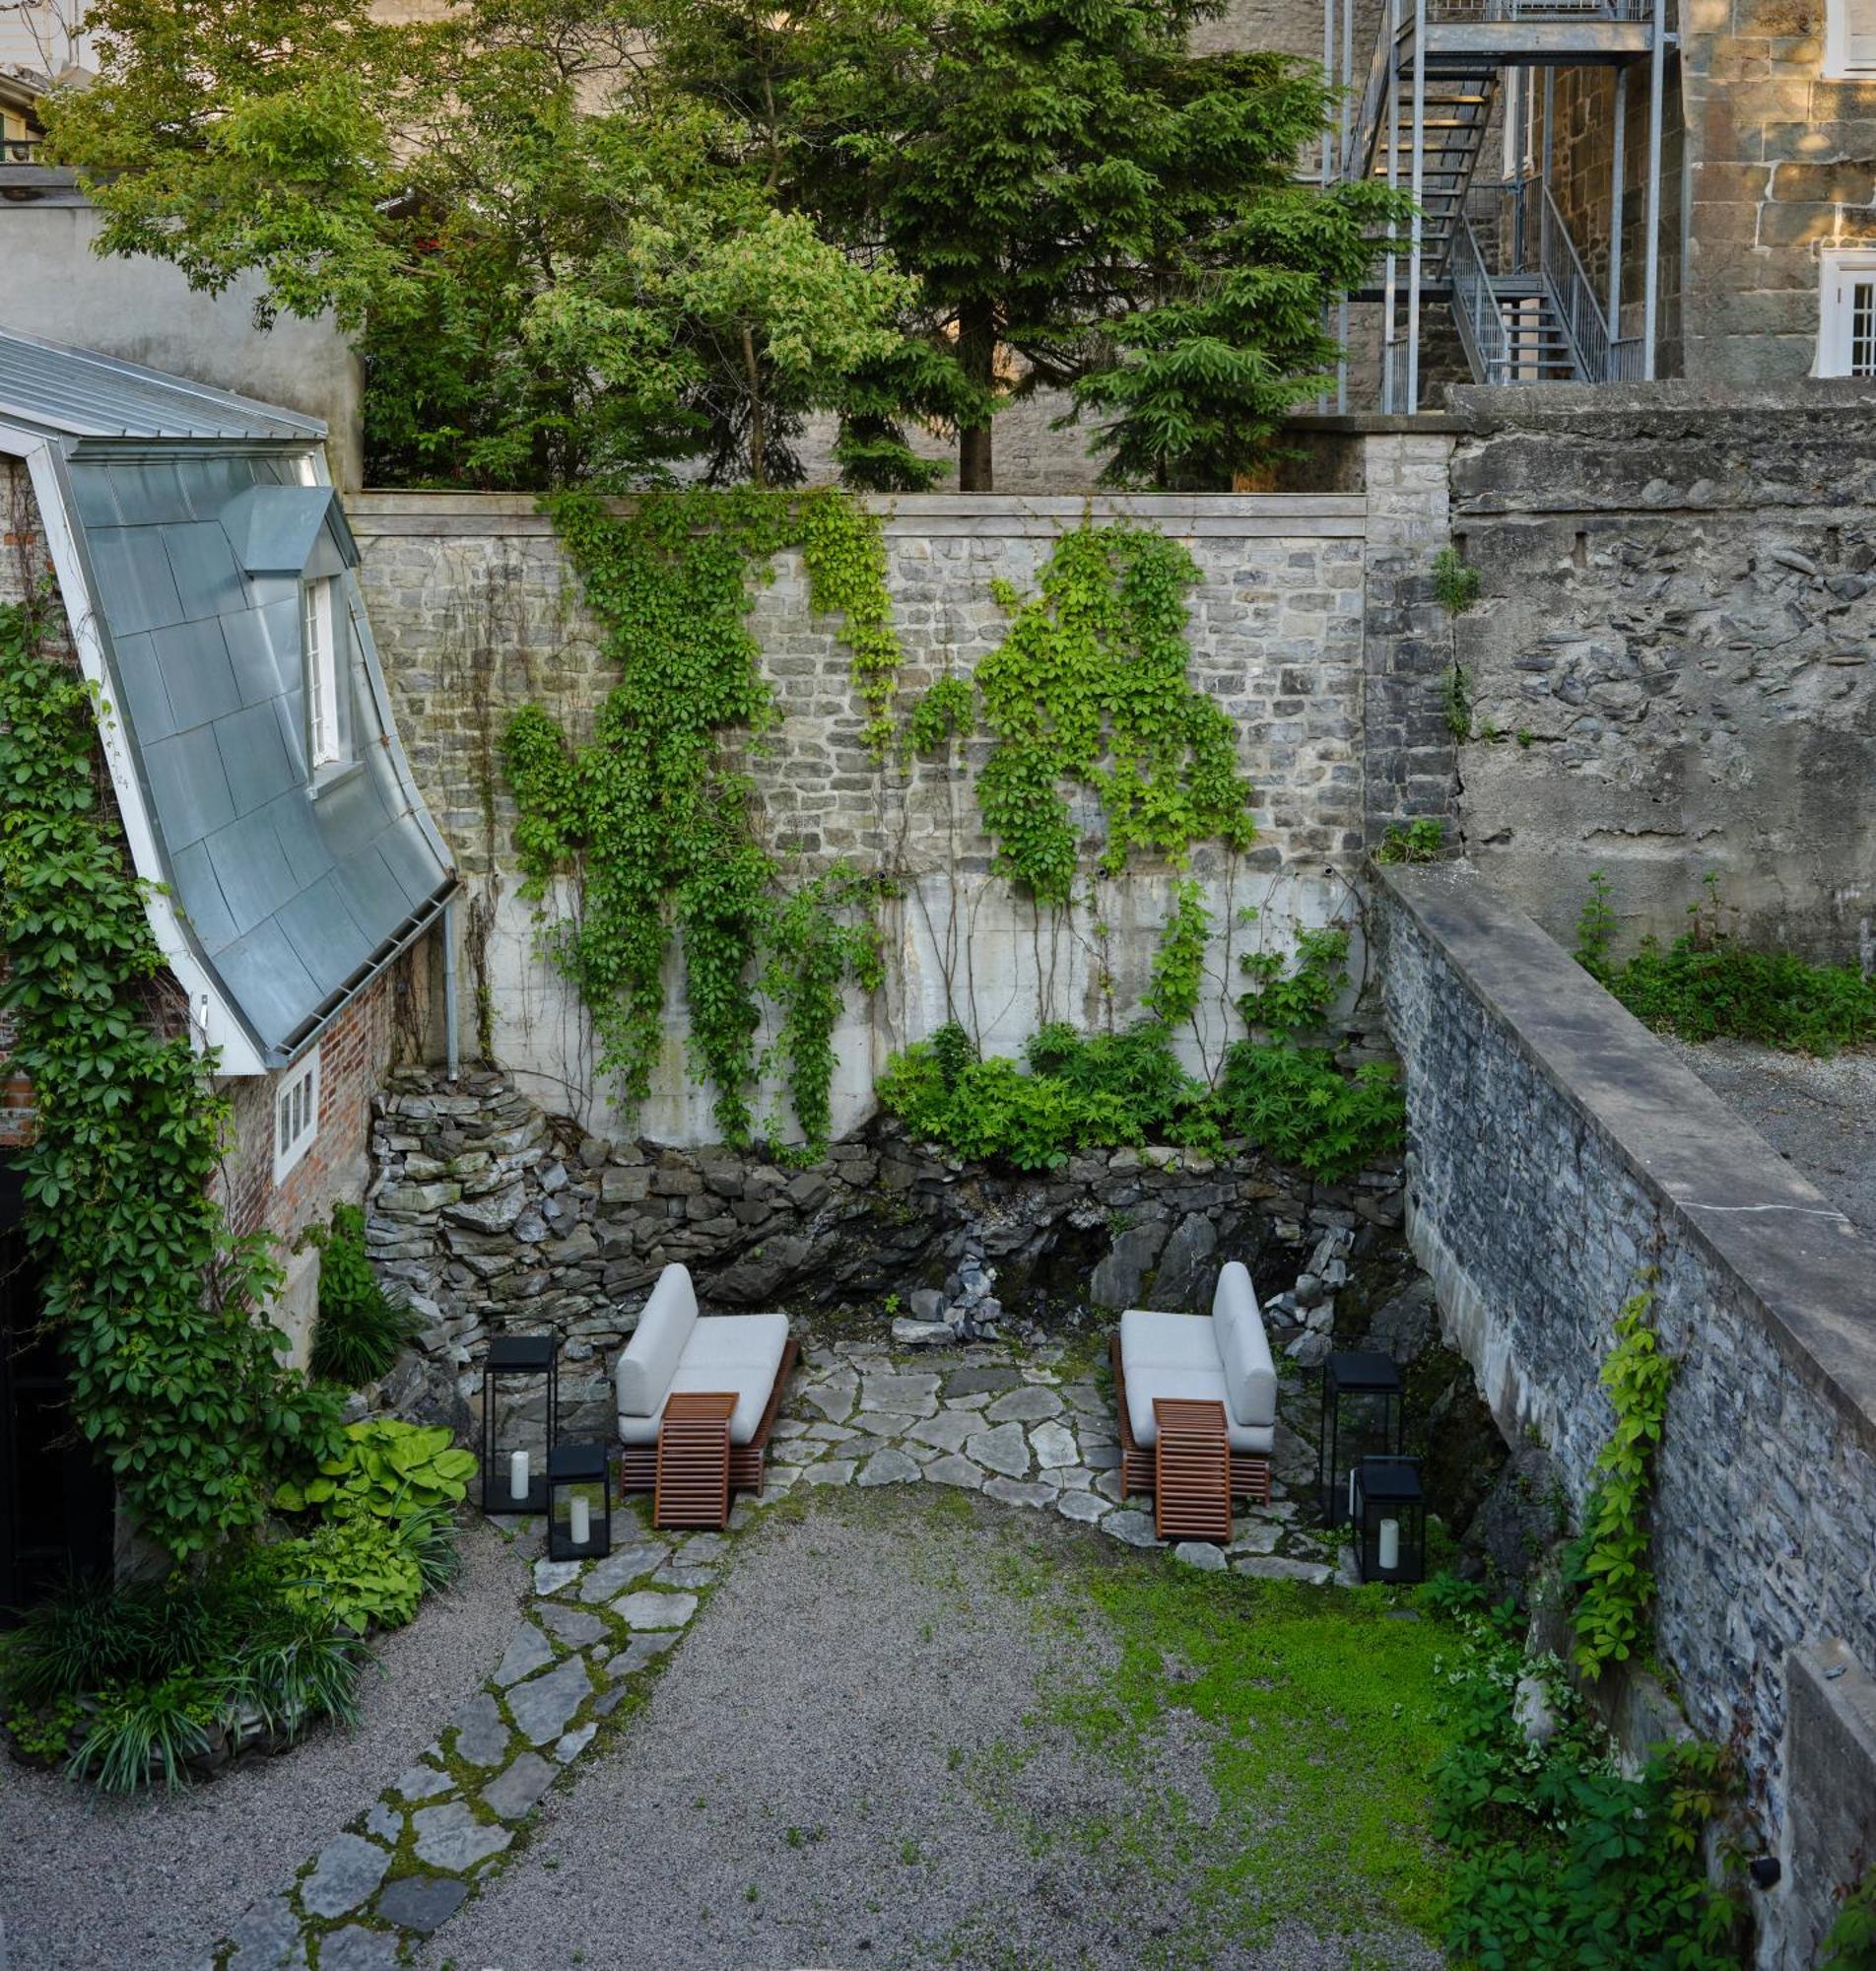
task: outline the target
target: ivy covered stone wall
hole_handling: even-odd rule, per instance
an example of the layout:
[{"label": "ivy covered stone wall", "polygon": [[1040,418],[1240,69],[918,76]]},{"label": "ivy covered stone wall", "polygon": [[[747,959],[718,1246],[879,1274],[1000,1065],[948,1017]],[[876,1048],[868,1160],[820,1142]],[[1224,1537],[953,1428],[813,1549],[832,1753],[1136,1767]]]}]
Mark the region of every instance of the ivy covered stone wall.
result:
[{"label": "ivy covered stone wall", "polygon": [[[1182,542],[1200,571],[1189,600],[1189,682],[1233,719],[1239,766],[1255,790],[1256,841],[1240,854],[1201,841],[1191,858],[1222,932],[1191,1053],[1213,1062],[1236,1025],[1227,1000],[1243,986],[1237,956],[1263,944],[1287,949],[1297,927],[1349,917],[1378,768],[1364,739],[1367,509],[1360,497],[1306,496],[1102,499],[904,498],[885,510],[887,576],[900,645],[899,713],[941,678],[966,676],[998,645],[1060,539],[1088,519],[1130,518]],[[896,884],[882,911],[887,983],[866,1009],[851,998],[836,1039],[835,1131],[849,1129],[870,1111],[872,1076],[894,1050],[958,1016],[989,1052],[1010,1053],[1050,1017],[1093,1029],[1134,1016],[1172,902],[1177,871],[1136,855],[1124,875],[1064,911],[1038,915],[993,868],[972,786],[989,742],[972,738],[949,757],[874,760],[838,621],[815,614],[799,555],[780,553],[749,618],[782,719],[746,750],[767,843],[792,881],[845,859]],[[686,1078],[686,1020],[674,965],[652,1099],[628,1126],[608,1103],[580,1007],[535,953],[534,909],[521,899],[501,738],[520,706],[539,701],[575,744],[586,739],[614,674],[551,524],[523,498],[384,493],[349,503],[375,635],[412,765],[470,883],[464,949],[464,1030],[548,1107],[571,1110],[599,1132],[702,1143],[716,1136],[708,1090]],[[1078,804],[1076,825],[1098,832],[1100,808]],[[1443,483],[1412,490],[1443,509]]]}]

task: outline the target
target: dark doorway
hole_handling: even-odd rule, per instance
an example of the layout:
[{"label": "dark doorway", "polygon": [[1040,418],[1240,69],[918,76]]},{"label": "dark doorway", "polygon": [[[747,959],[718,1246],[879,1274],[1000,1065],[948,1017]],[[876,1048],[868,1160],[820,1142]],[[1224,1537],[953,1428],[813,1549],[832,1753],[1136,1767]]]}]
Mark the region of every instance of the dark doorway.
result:
[{"label": "dark doorway", "polygon": [[106,1572],[113,1556],[113,1490],[107,1473],[101,1470],[71,1420],[69,1376],[57,1342],[39,1330],[40,1310],[36,1271],[28,1257],[19,1224],[19,1178],[0,1169],[0,1626],[71,1575]]}]

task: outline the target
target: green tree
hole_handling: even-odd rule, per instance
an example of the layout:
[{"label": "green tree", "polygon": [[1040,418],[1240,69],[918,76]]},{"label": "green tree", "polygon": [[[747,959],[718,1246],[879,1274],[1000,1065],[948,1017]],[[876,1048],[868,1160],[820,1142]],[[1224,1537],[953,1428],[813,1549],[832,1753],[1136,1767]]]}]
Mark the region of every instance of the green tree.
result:
[{"label": "green tree", "polygon": [[372,469],[390,478],[528,486],[636,484],[682,457],[707,456],[714,474],[785,482],[799,476],[787,441],[811,411],[847,408],[849,378],[897,360],[911,287],[886,263],[847,256],[799,210],[778,209],[761,171],[736,164],[720,112],[673,95],[647,67],[637,15],[607,0],[471,0],[443,23],[380,25],[365,0],[102,0],[94,13],[101,77],[54,99],[46,120],[55,152],[77,164],[105,219],[101,248],[167,257],[204,290],[258,276],[261,315],[331,313],[364,352]]},{"label": "green tree", "polygon": [[[1336,347],[1322,330],[1328,302],[1359,279],[1404,201],[1377,184],[1322,191],[1296,183],[1296,160],[1319,135],[1330,100],[1317,67],[1265,53],[1188,54],[1191,28],[1222,10],[1215,0],[829,0],[780,13],[739,0],[671,0],[658,50],[666,78],[736,124],[736,156],[862,257],[883,253],[920,280],[916,326],[941,363],[904,374],[900,412],[943,421],[958,431],[961,485],[986,491],[993,485],[992,416],[1000,401],[1046,384],[1073,390],[1072,418],[1093,418],[1112,480],[1159,482],[1173,474],[1217,481],[1261,459],[1284,413],[1319,388]],[[856,442],[886,436],[877,417]]]}]

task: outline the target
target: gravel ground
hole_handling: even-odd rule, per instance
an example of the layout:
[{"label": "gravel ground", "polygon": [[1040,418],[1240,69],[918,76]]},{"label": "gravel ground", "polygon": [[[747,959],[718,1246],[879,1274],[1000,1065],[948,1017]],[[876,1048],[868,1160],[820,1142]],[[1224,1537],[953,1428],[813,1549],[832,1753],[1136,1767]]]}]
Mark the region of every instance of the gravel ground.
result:
[{"label": "gravel ground", "polygon": [[[980,1500],[891,1492],[828,1495],[809,1513],[778,1507],[758,1524],[644,1707],[570,1788],[551,1794],[525,1850],[420,1955],[427,1971],[557,1971],[579,1963],[610,1971],[769,1971],[769,1967],[958,1965],[1011,1971],[1118,1971],[1148,1962],[1282,1971],[1422,1971],[1443,1960],[1414,1936],[1326,1938],[1279,1926],[1263,1945],[1221,1949],[1187,1932],[1190,1882],[1221,1840],[1236,1854],[1257,1829],[1213,1828],[1208,1730],[1175,1710],[1131,1776],[1037,1716],[1053,1683],[1113,1658],[1114,1645],[1073,1584],[1086,1567],[1149,1566],[1086,1530],[1042,1516],[1021,1520]],[[1169,1836],[1139,1835],[1143,1789],[1199,1846],[1175,1860]],[[1100,1837],[1133,1813],[1127,1839]]]},{"label": "gravel ground", "polygon": [[1724,1040],[1695,1045],[1664,1035],[1665,1042],[1709,1088],[1747,1120],[1831,1201],[1871,1237],[1876,1237],[1876,1053],[1862,1051],[1822,1059],[1777,1052],[1744,1042]]},{"label": "gravel ground", "polygon": [[452,1708],[484,1679],[505,1644],[526,1580],[524,1561],[484,1520],[464,1528],[462,1582],[427,1604],[415,1623],[377,1644],[380,1672],[368,1672],[361,1685],[362,1718],[356,1731],[322,1730],[278,1760],[255,1760],[179,1795],[99,1803],[87,1790],[0,1759],[0,1964],[7,1971],[153,1971],[153,1967],[189,1964],[259,1897],[288,1881],[302,1863],[423,1750]]}]

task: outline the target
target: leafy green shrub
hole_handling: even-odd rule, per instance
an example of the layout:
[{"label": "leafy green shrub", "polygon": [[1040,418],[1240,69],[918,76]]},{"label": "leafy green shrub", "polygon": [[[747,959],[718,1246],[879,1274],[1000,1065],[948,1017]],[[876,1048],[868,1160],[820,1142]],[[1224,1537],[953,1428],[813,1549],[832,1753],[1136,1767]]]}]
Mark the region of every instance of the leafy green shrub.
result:
[{"label": "leafy green shrub", "polygon": [[401,1517],[421,1509],[459,1503],[467,1496],[467,1481],[477,1468],[474,1454],[454,1446],[449,1430],[378,1418],[346,1427],[341,1455],[321,1462],[314,1478],[282,1484],[275,1493],[275,1503],[283,1512],[298,1513],[338,1501],[341,1512],[355,1507],[385,1518]]},{"label": "leafy green shrub", "polygon": [[1422,818],[1405,825],[1392,824],[1374,852],[1376,861],[1383,864],[1422,864],[1438,861],[1443,852],[1443,823],[1436,818]]},{"label": "leafy green shrub", "polygon": [[1372,1062],[1345,1076],[1327,1049],[1305,1049],[1286,1041],[1267,1044],[1240,1041],[1227,1050],[1217,1102],[1228,1133],[1244,1136],[1278,1160],[1327,1182],[1347,1177],[1399,1149],[1404,1139],[1405,1112],[1398,1080],[1391,1066]]},{"label": "leafy green shrub", "polygon": [[317,1316],[308,1358],[314,1376],[354,1389],[373,1381],[388,1371],[401,1347],[416,1332],[417,1324],[410,1311],[389,1301],[371,1270],[364,1242],[364,1213],[356,1204],[335,1204],[329,1226],[311,1231],[305,1237],[321,1251]]},{"label": "leafy green shrub", "polygon": [[1726,909],[1709,874],[1704,901],[1690,908],[1690,927],[1665,948],[1650,935],[1625,964],[1617,965],[1610,954],[1616,920],[1608,902],[1608,879],[1596,871],[1578,925],[1577,960],[1644,1023],[1694,1042],[1732,1037],[1782,1050],[1828,1055],[1842,1048],[1876,1042],[1876,981],[1849,966],[1814,966],[1787,953],[1757,950],[1738,944],[1725,927]]},{"label": "leafy green shrub", "polygon": [[1577,1638],[1574,1657],[1582,1669],[1596,1675],[1610,1661],[1623,1661],[1647,1649],[1654,1586],[1650,1567],[1646,1507],[1654,1458],[1662,1435],[1674,1364],[1663,1354],[1647,1318],[1653,1296],[1644,1290],[1628,1299],[1616,1317],[1617,1341],[1599,1374],[1616,1412],[1616,1429],[1595,1461],[1597,1477],[1584,1511],[1583,1532],[1566,1557],[1566,1576],[1579,1595],[1572,1617]]},{"label": "leafy green shrub", "polygon": [[335,1513],[308,1535],[268,1548],[269,1559],[279,1568],[283,1595],[289,1605],[315,1614],[322,1610],[337,1625],[362,1635],[368,1627],[399,1628],[412,1620],[425,1590],[424,1573],[401,1520],[380,1518],[363,1509]]},{"label": "leafy green shrub", "polygon": [[1823,1942],[1818,1971],[1876,1971],[1876,1870],[1872,1870],[1850,1891]]},{"label": "leafy green shrub", "polygon": [[1456,547],[1449,544],[1438,552],[1434,558],[1432,576],[1435,598],[1453,617],[1465,613],[1475,606],[1482,593],[1482,578],[1479,572],[1465,563]]},{"label": "leafy green shrub", "polygon": [[[1442,1672],[1456,1743],[1435,1769],[1436,1831],[1457,1854],[1449,1885],[1445,1941],[1459,1962],[1500,1971],[1719,1971],[1736,1965],[1734,1906],[1708,1884],[1700,1849],[1702,1830],[1724,1804],[1730,1772],[1724,1748],[1702,1743],[1656,1747],[1639,1779],[1623,1779],[1555,1658],[1525,1658],[1513,1632],[1488,1614],[1460,1608],[1466,1643]],[[1518,1680],[1529,1674],[1541,1684],[1558,1729],[1542,1745],[1528,1740],[1514,1710]]]},{"label": "leafy green shrub", "polygon": [[1322,1028],[1335,997],[1350,983],[1346,963],[1351,941],[1349,930],[1337,925],[1300,931],[1294,952],[1288,960],[1281,952],[1258,951],[1240,956],[1240,970],[1257,983],[1238,998],[1238,1009],[1249,1029],[1279,1036],[1290,1036]]}]

